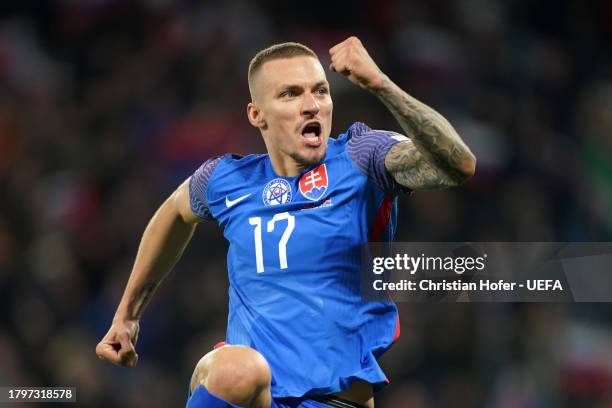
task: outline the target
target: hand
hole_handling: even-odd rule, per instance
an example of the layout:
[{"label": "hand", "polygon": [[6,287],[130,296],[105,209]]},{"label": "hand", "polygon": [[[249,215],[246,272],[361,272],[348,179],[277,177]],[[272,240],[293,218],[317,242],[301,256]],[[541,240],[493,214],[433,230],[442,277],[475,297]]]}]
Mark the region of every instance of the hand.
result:
[{"label": "hand", "polygon": [[138,355],[135,350],[135,345],[137,341],[139,329],[139,321],[126,321],[124,322],[113,322],[110,329],[100,342],[96,345],[96,353],[99,358],[110,362],[113,364],[130,368],[135,366],[138,360]]},{"label": "hand", "polygon": [[352,82],[365,89],[372,90],[376,90],[383,86],[385,75],[378,67],[360,41],[357,37],[353,36],[336,45],[329,50],[331,59],[330,69],[335,72],[338,72],[346,76]]}]

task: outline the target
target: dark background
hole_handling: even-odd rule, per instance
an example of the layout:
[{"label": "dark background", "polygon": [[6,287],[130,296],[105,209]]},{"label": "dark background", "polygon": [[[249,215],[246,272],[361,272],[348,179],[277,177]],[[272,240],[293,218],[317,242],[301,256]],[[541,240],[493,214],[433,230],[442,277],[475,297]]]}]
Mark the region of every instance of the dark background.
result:
[{"label": "dark background", "polygon": [[[224,336],[227,308],[225,257],[226,242],[214,223],[202,223],[179,265],[159,289],[141,324],[139,367],[128,371],[97,360],[93,348],[108,328],[131,267],[143,228],[157,207],[205,158],[227,152],[264,152],[260,134],[246,120],[248,62],[255,52],[271,44],[291,40],[310,45],[328,66],[328,48],[352,34],[358,35],[383,70],[410,94],[435,107],[451,121],[478,157],[477,175],[462,188],[436,192],[420,192],[400,199],[398,241],[609,241],[612,237],[612,72],[609,40],[612,36],[612,3],[608,1],[521,1],[517,0],[296,2],[67,0],[59,1],[2,2],[0,11],[0,385],[78,386],[79,406],[182,407],[195,362]],[[602,304],[401,304],[402,336],[382,362],[393,385],[377,396],[377,407],[612,407],[612,307]],[[359,120],[379,129],[401,130],[376,98],[329,72],[335,106],[333,135]]]}]

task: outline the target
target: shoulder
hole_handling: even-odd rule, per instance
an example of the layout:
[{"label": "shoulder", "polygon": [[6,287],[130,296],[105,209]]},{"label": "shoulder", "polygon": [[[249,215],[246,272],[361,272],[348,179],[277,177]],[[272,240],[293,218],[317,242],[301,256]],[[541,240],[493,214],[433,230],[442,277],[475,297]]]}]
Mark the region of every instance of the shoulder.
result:
[{"label": "shoulder", "polygon": [[366,142],[375,143],[385,139],[388,139],[396,142],[400,142],[410,140],[405,136],[397,132],[386,130],[374,129],[362,122],[354,122],[347,130],[342,133],[335,139],[331,139],[333,144],[337,146],[346,145],[354,146]]},{"label": "shoulder", "polygon": [[220,157],[217,165],[210,177],[209,193],[219,190],[223,190],[223,187],[232,184],[252,183],[259,178],[265,173],[267,154],[252,154],[244,156],[230,153]]},{"label": "shoulder", "polygon": [[395,144],[410,140],[405,136],[393,131],[373,129],[366,124],[361,122],[355,122],[343,133],[334,141],[338,145],[342,145],[348,152],[351,159],[355,160],[384,155]]},{"label": "shoulder", "polygon": [[349,143],[358,143],[368,139],[373,139],[377,140],[384,139],[396,140],[394,141],[399,142],[410,140],[407,137],[399,133],[393,131],[377,129],[373,129],[361,122],[356,122],[347,130]]},{"label": "shoulder", "polygon": [[214,217],[210,209],[211,199],[214,200],[237,186],[250,185],[254,176],[264,171],[266,155],[254,155],[242,156],[230,153],[222,156],[213,157],[204,161],[189,179],[189,195],[192,212],[203,219],[213,219]]},{"label": "shoulder", "polygon": [[254,154],[245,156],[229,153],[222,156],[216,156],[205,160],[193,174],[191,178],[191,184],[203,184],[207,186],[211,184],[216,179],[220,177],[225,178],[230,175],[236,175],[245,174],[258,166],[263,166],[266,155],[258,155]]},{"label": "shoulder", "polygon": [[266,155],[251,154],[245,156],[232,153],[228,153],[222,156],[218,156],[207,160],[202,164],[202,167],[206,167],[210,169],[211,173],[214,169],[215,176],[219,173],[230,173],[239,169],[255,167],[264,163]]},{"label": "shoulder", "polygon": [[371,128],[365,124],[361,122],[355,122],[346,130],[342,133],[338,135],[335,139],[330,139],[334,145],[343,145],[353,138],[358,137],[367,132],[371,130]]},{"label": "shoulder", "polygon": [[355,122],[348,128],[347,133],[347,139],[350,140],[357,138],[359,138],[365,134],[372,131],[371,127],[370,127],[366,124],[362,122]]},{"label": "shoulder", "polygon": [[387,171],[385,164],[385,159],[387,154],[392,147],[402,142],[410,140],[405,136],[396,132],[384,130],[376,130],[361,122],[355,122],[338,140],[346,146],[347,156],[360,171],[372,180],[387,194],[396,195],[403,191],[399,188],[391,175]]},{"label": "shoulder", "polygon": [[336,137],[334,138],[330,138],[328,144],[328,151],[327,156],[328,158],[336,156],[346,151],[348,147],[354,143],[353,141],[356,137],[358,139],[364,134],[371,130],[371,128],[365,124],[361,122],[354,122],[350,127]]}]

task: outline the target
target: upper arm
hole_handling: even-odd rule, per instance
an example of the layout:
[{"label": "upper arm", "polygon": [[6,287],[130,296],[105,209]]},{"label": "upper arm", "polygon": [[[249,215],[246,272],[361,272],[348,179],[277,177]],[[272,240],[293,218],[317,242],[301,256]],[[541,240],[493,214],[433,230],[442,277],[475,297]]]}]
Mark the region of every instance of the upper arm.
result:
[{"label": "upper arm", "polygon": [[186,180],[179,187],[172,196],[177,210],[185,222],[194,223],[204,220],[210,220],[214,219],[209,208],[208,197],[208,190],[211,179],[215,170],[221,161],[221,157],[214,157],[207,160]]},{"label": "upper arm", "polygon": [[184,222],[190,224],[200,223],[203,219],[195,214],[191,207],[190,192],[190,183],[191,177],[183,182],[175,191],[170,198],[175,209]]},{"label": "upper arm", "polygon": [[435,163],[433,163],[420,152],[411,140],[406,140],[396,145],[389,149],[385,157],[385,167],[397,183],[414,190],[428,190],[437,189],[454,186],[460,184],[456,177],[452,177]]},{"label": "upper arm", "polygon": [[396,196],[403,193],[410,192],[409,188],[398,183],[386,169],[385,164],[385,158],[389,150],[408,138],[394,132],[379,130],[372,130],[367,125],[357,122],[349,128],[350,137],[347,144],[348,155],[356,167],[371,180],[387,195]]}]

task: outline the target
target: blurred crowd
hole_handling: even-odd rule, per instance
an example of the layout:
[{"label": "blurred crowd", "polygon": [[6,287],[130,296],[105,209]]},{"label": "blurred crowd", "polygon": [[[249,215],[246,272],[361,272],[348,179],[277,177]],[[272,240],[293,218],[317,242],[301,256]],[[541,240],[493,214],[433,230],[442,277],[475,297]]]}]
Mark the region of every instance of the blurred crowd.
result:
[{"label": "blurred crowd", "polygon": [[[477,175],[462,188],[435,192],[420,192],[401,198],[397,241],[612,241],[612,58],[607,38],[612,38],[612,3],[606,1],[402,0],[360,0],[337,2],[117,0],[44,0],[0,5],[0,308],[0,385],[76,385],[79,405],[95,407],[172,407],[184,405],[190,375],[197,360],[224,336],[227,313],[226,243],[217,224],[201,223],[182,260],[159,290],[142,320],[137,369],[120,369],[97,360],[93,349],[108,328],[127,279],[144,226],[162,201],[208,157],[228,152],[265,152],[259,133],[246,122],[245,107],[249,100],[246,71],[250,59],[259,49],[282,41],[300,41],[316,50],[327,67],[329,48],[350,35],[358,35],[383,70],[409,93],[436,108],[451,121],[478,157]],[[402,336],[382,360],[392,384],[377,397],[377,407],[612,407],[612,308],[607,304],[461,304],[401,304]],[[334,102],[334,135],[359,120],[375,128],[402,131],[378,99],[329,72]]]}]

